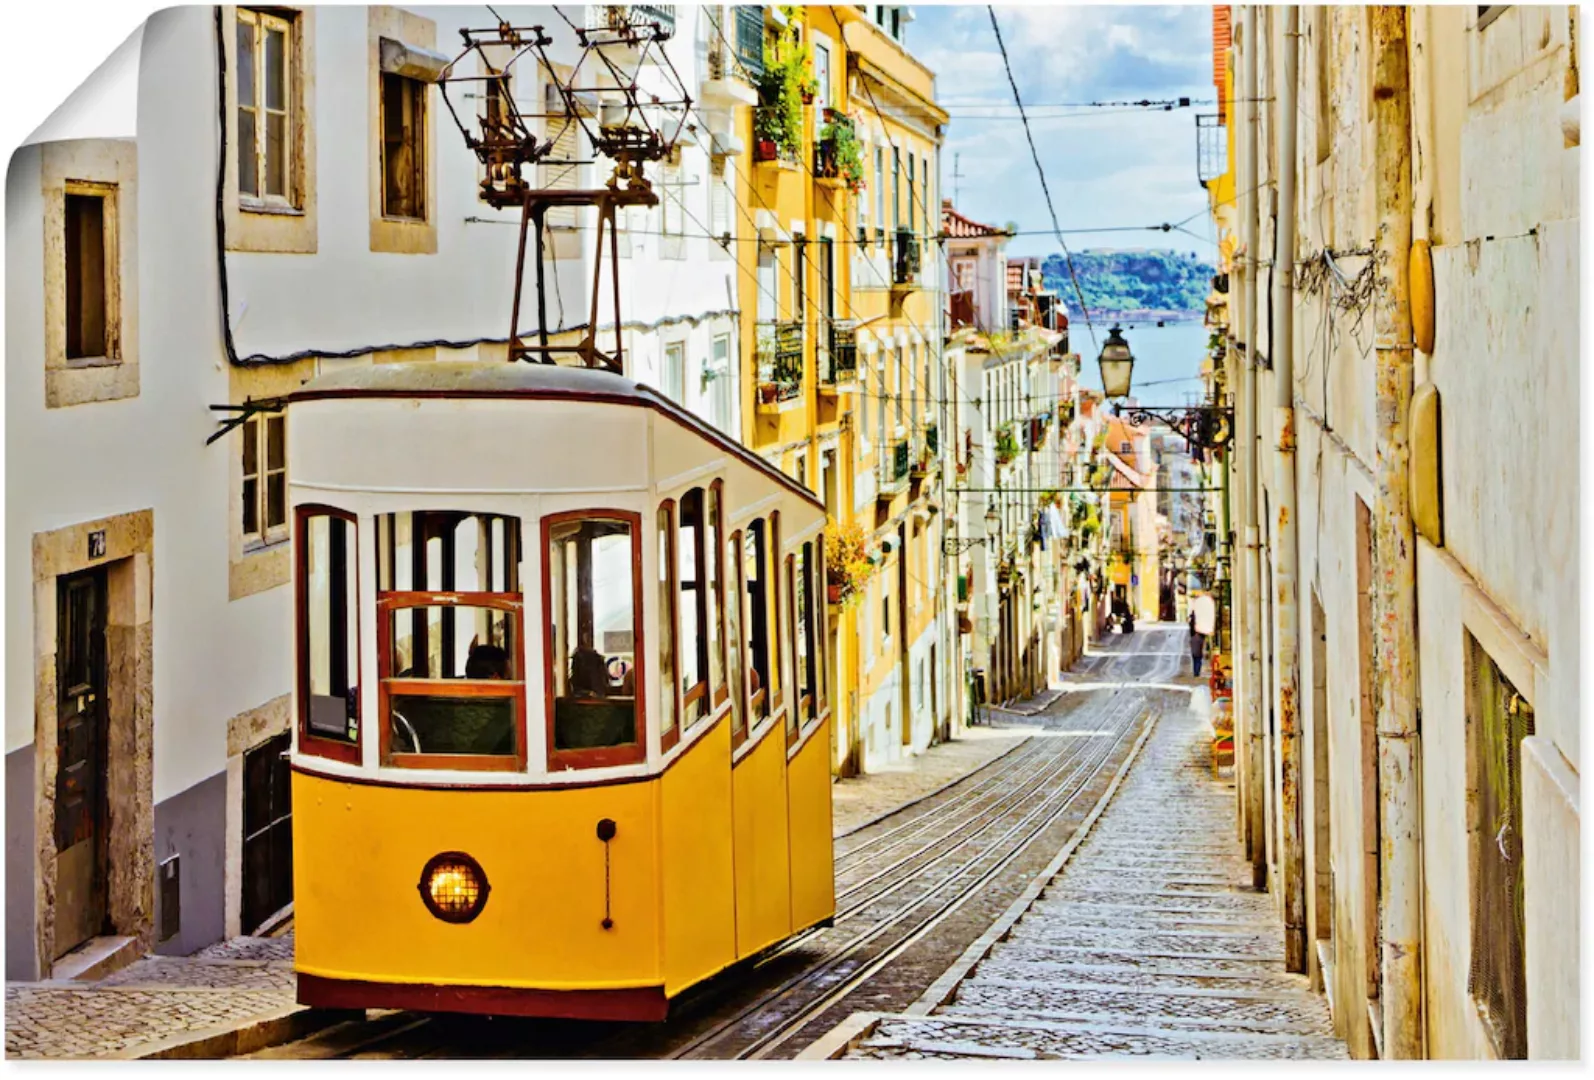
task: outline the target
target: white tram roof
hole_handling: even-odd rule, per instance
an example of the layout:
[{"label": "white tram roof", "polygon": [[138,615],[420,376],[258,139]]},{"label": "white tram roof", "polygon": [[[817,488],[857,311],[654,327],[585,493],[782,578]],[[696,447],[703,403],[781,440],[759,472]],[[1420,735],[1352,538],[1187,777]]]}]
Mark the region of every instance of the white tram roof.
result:
[{"label": "white tram roof", "polygon": [[[420,361],[353,365],[322,373],[287,396],[302,418],[289,425],[290,452],[297,458],[298,475],[339,473],[338,480],[388,487],[395,481],[394,468],[436,482],[468,465],[478,476],[511,458],[522,468],[540,463],[557,476],[564,491],[580,485],[587,470],[574,463],[637,466],[647,461],[648,483],[669,486],[669,475],[686,472],[709,447],[724,454],[823,515],[824,503],[814,494],[754,452],[651,387],[603,370],[523,362]],[[420,455],[383,453],[399,441],[428,449]],[[405,402],[437,402],[438,409],[393,408]],[[674,422],[663,426],[646,424],[649,415]],[[610,477],[589,476],[593,484],[616,482]],[[301,404],[317,403],[307,412]]]}]

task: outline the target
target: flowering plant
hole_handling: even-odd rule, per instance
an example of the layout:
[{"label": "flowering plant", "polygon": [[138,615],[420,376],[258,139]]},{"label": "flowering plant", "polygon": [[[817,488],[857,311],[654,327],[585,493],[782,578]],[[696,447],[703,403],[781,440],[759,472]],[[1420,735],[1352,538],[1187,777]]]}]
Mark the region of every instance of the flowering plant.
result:
[{"label": "flowering plant", "polygon": [[843,524],[834,524],[826,530],[825,541],[826,578],[831,601],[845,605],[856,602],[873,571],[873,562],[870,556],[867,537],[862,527],[855,522]]}]

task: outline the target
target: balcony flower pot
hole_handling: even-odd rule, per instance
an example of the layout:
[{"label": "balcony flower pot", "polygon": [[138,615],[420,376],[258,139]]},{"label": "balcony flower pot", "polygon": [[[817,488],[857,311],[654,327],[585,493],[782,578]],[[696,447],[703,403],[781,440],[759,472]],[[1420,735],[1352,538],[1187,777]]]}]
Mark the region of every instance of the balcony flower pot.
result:
[{"label": "balcony flower pot", "polygon": [[827,597],[828,603],[834,605],[840,603],[842,598],[842,585],[835,583],[827,584]]},{"label": "balcony flower pot", "polygon": [[778,154],[777,145],[774,140],[760,138],[755,145],[755,162],[766,162],[776,160]]},{"label": "balcony flower pot", "polygon": [[761,404],[772,404],[777,400],[778,388],[775,383],[761,383],[758,388],[758,399]]}]

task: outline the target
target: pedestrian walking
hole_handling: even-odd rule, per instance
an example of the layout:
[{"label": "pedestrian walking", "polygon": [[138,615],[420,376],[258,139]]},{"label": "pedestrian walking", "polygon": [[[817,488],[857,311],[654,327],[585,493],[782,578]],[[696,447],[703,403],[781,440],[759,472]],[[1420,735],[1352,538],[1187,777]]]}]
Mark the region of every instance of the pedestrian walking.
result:
[{"label": "pedestrian walking", "polygon": [[1197,592],[1191,597],[1189,618],[1190,636],[1190,646],[1193,677],[1200,677],[1206,641],[1215,631],[1216,614],[1214,601],[1210,595],[1204,592]]}]

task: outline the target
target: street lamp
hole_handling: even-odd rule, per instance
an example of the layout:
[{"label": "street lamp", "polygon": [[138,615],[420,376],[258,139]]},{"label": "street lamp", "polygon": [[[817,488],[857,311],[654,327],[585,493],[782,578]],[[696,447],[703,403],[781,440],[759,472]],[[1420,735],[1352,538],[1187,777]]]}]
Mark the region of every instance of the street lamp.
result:
[{"label": "street lamp", "polygon": [[997,550],[999,532],[1001,524],[1001,518],[994,497],[988,501],[988,511],[984,518],[985,526],[985,535],[981,537],[961,538],[948,536],[943,539],[943,553],[949,556],[959,556],[975,547],[989,543],[993,552]]},{"label": "street lamp", "polygon": [[[1114,415],[1125,419],[1131,426],[1140,427],[1155,421],[1165,423],[1183,436],[1193,450],[1224,450],[1232,441],[1232,409],[1214,405],[1179,408],[1135,405],[1125,408],[1120,400],[1114,402]],[[1105,398],[1116,399],[1129,397],[1134,358],[1119,326],[1114,324],[1098,358]]]},{"label": "street lamp", "polygon": [[1110,329],[1108,339],[1104,344],[1098,358],[1105,397],[1120,398],[1128,396],[1130,390],[1132,371],[1135,360],[1119,326],[1115,325]]}]

